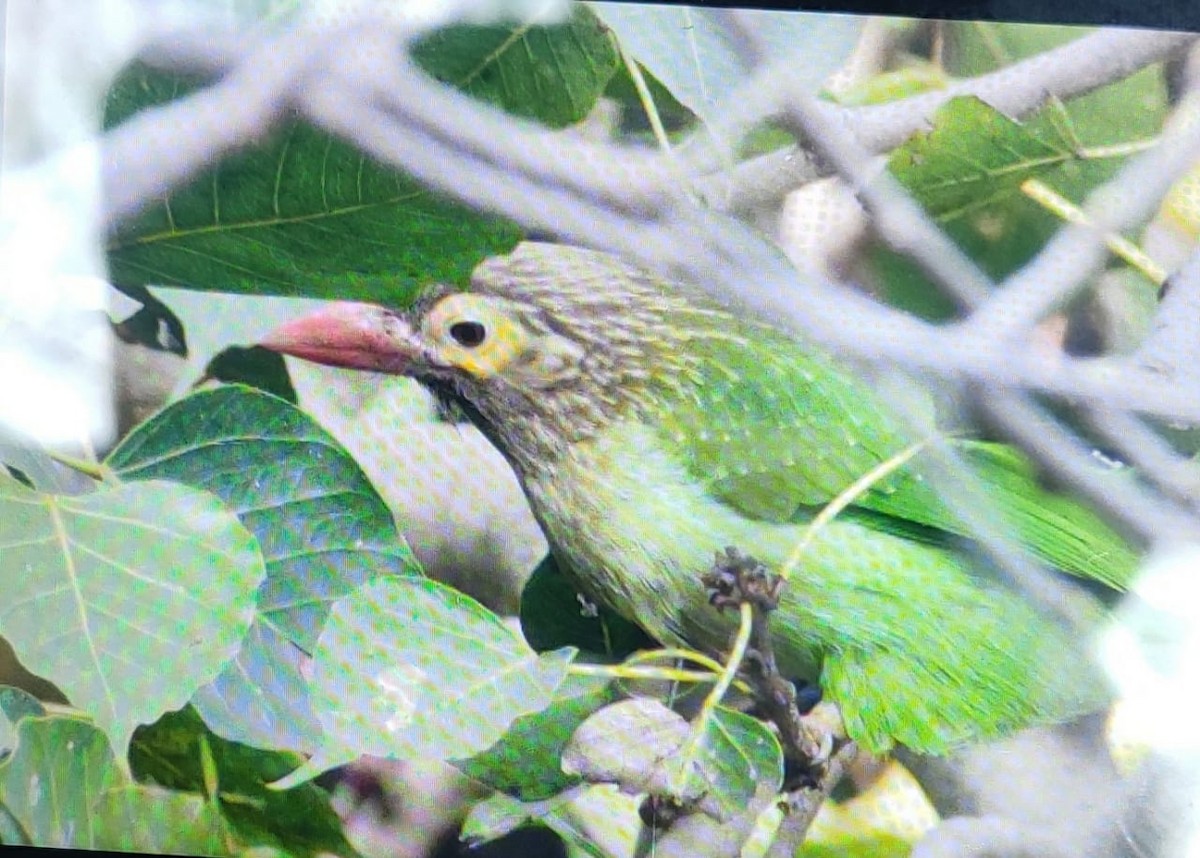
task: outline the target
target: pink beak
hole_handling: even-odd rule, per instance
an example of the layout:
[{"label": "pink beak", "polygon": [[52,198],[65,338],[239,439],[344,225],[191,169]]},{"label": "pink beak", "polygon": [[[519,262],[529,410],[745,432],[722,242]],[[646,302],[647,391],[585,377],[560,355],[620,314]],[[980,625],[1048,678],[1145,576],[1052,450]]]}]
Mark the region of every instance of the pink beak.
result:
[{"label": "pink beak", "polygon": [[259,344],[266,349],[325,365],[401,375],[422,352],[410,328],[399,316],[383,307],[366,303],[336,302],[312,314],[284,324],[267,335]]}]

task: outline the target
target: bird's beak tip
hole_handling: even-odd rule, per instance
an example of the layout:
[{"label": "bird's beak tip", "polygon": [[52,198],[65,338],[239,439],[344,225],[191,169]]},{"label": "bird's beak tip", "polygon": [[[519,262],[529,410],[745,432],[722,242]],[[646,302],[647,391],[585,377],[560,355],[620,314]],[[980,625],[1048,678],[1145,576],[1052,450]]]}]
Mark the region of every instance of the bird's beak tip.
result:
[{"label": "bird's beak tip", "polygon": [[376,305],[348,302],[334,302],[311,314],[285,323],[267,334],[258,344],[268,350],[329,366],[402,374],[417,354],[411,339],[411,330],[385,308]]}]

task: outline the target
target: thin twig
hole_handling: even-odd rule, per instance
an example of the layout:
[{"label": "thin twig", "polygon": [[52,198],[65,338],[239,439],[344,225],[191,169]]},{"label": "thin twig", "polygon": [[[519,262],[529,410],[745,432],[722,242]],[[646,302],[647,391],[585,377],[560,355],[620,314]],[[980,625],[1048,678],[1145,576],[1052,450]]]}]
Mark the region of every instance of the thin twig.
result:
[{"label": "thin twig", "polygon": [[839,747],[829,759],[815,787],[797,789],[787,795],[787,807],[784,819],[778,830],[766,858],[791,858],[804,841],[810,827],[821,807],[841,781],[858,754],[858,746],[853,742],[847,742]]},{"label": "thin twig", "polygon": [[[1067,101],[1122,79],[1142,67],[1160,61],[1187,47],[1196,37],[1191,34],[1139,31],[1103,30],[984,75],[955,82],[947,88],[883,104],[859,107],[820,106],[829,116],[829,121],[841,121],[868,152],[879,153],[890,150],[915,133],[926,128],[935,111],[952,98],[971,94],[1015,119],[1039,110],[1050,96]],[[799,147],[790,147],[745,161],[730,171],[723,171],[696,180],[705,199],[727,211],[742,211],[754,205],[772,202],[802,184],[829,174],[829,168],[822,169]],[[761,81],[759,86],[771,86],[775,82]],[[689,152],[686,142],[679,151]]]}]

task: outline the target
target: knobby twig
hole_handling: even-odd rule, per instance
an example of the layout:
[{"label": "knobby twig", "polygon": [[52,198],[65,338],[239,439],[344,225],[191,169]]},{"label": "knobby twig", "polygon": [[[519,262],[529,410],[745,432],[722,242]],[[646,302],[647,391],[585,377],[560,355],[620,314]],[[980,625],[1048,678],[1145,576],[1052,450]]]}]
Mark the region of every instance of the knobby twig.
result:
[{"label": "knobby twig", "polygon": [[821,807],[844,777],[858,755],[858,746],[853,742],[846,742],[836,749],[826,763],[816,784],[798,788],[787,793],[784,819],[776,833],[770,849],[766,858],[792,858],[803,842]]},{"label": "knobby twig", "polygon": [[837,716],[837,727],[830,729],[805,719],[798,709],[795,686],[779,673],[772,645],[769,616],[778,606],[784,579],[733,546],[717,553],[713,567],[701,576],[702,583],[710,590],[710,601],[719,612],[734,606],[744,618],[729,663],[734,670],[744,659],[745,671],[760,706],[779,731],[785,756],[801,770],[797,785],[786,786],[782,795],[770,796],[761,791],[745,813],[716,828],[712,819],[697,813],[679,815],[658,801],[643,806],[643,816],[650,816],[639,840],[639,854],[666,856],[686,854],[702,841],[707,855],[738,855],[754,822],[775,803],[784,816],[772,840],[770,855],[790,855],[800,846],[820,807],[840,781],[857,754],[857,745],[847,740]]},{"label": "knobby twig", "polygon": [[702,582],[710,591],[710,601],[720,612],[729,607],[749,608],[751,615],[748,638],[750,648],[746,652],[747,672],[760,707],[779,730],[786,758],[808,770],[821,767],[829,757],[836,737],[822,734],[805,721],[797,705],[797,696],[794,684],[779,672],[770,635],[769,615],[778,607],[780,594],[785,583],[784,577],[771,572],[753,557],[742,553],[735,547],[727,547],[724,552],[717,553],[713,567],[702,576]]}]

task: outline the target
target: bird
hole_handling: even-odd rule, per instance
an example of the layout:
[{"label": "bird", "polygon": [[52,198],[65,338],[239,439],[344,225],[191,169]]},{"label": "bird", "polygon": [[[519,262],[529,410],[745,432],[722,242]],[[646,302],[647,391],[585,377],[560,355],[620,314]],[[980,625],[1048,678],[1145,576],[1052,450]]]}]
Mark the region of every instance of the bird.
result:
[{"label": "bird", "polygon": [[[805,539],[770,619],[771,641],[779,668],[787,677],[814,683],[839,708],[847,735],[868,751],[884,754],[898,745],[933,755],[1104,708],[1110,692],[1088,649],[1088,635],[1066,625],[1022,595],[970,551],[970,532],[922,473],[920,453],[875,482],[819,530],[808,527],[820,510],[856,480],[919,441],[891,410],[885,396],[838,359],[793,333],[724,305],[691,285],[654,275],[610,254],[568,245],[528,241],[477,266],[466,289],[434,283],[404,308],[340,301],[278,328],[261,345],[321,364],[413,377],[476,425],[511,465],[555,558],[584,596],[631,620],[664,645],[727,653],[738,618],[714,609],[701,578],[719,552],[731,546],[778,574]],[[1086,506],[1041,487],[1034,466],[1016,449],[994,442],[955,437],[955,448],[975,469],[998,513],[1031,552],[1057,570],[1120,592],[1138,567],[1138,551]]]}]

